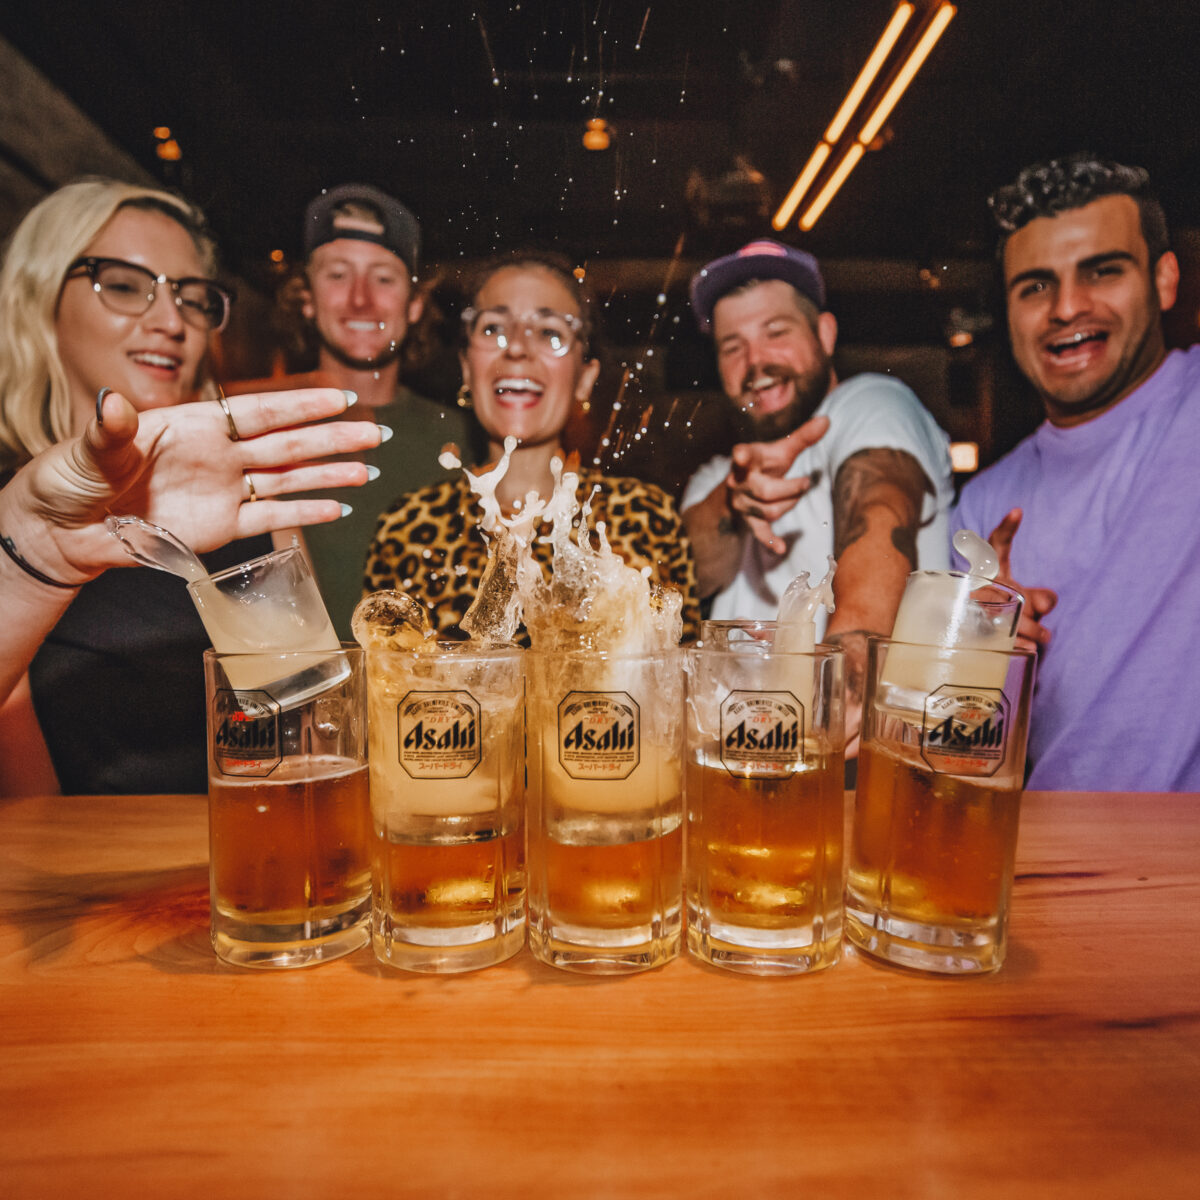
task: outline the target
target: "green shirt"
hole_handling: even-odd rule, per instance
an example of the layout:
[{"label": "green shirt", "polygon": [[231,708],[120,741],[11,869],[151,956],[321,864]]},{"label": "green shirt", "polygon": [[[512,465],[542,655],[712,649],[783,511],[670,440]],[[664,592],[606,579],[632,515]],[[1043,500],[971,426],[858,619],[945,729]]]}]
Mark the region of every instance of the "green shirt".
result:
[{"label": "green shirt", "polygon": [[381,477],[358,488],[346,488],[314,493],[352,505],[353,511],[349,516],[330,523],[305,527],[304,534],[319,584],[336,631],[342,640],[351,640],[350,617],[364,590],[364,563],[380,517],[400,495],[447,478],[449,473],[436,462],[443,445],[456,442],[465,460],[471,462],[472,419],[462,411],[436,403],[400,386],[395,399],[387,405],[365,411],[376,421],[393,429],[393,438],[361,456],[364,461],[379,468]]}]

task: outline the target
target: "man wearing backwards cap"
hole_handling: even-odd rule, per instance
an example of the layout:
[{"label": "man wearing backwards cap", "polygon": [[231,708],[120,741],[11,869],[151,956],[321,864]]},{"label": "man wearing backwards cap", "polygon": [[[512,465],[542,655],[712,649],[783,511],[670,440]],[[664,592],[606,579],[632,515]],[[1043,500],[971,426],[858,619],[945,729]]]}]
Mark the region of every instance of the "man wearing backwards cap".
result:
[{"label": "man wearing backwards cap", "polygon": [[387,425],[396,435],[364,458],[380,475],[347,500],[355,511],[333,531],[312,526],[305,535],[317,577],[339,636],[350,638],[349,617],[362,593],[364,560],[378,516],[398,495],[436,481],[443,474],[436,457],[447,441],[465,447],[471,435],[468,419],[460,412],[416,395],[400,383],[400,353],[409,328],[421,315],[424,299],[413,290],[419,264],[420,230],[414,214],[392,197],[370,185],[348,184],[321,193],[306,208],[303,243],[307,259],[307,288],[303,310],[319,341],[318,375],[322,382],[355,392],[359,400],[347,415]]},{"label": "man wearing backwards cap", "polygon": [[698,326],[713,337],[723,389],[733,405],[739,440],[728,457],[718,456],[697,470],[685,489],[682,514],[694,548],[701,597],[713,595],[712,618],[774,618],[786,586],[803,570],[815,581],[826,571],[829,554],[839,561],[833,585],[837,609],[824,628],[825,612],[818,613],[817,637],[843,645],[847,656],[848,739],[857,734],[868,633],[889,634],[908,574],[915,569],[948,566],[946,512],[953,495],[947,438],[907,386],[887,376],[863,373],[839,385],[832,362],[838,323],[825,306],[825,286],[816,260],[808,253],[763,239],[709,264],[692,279],[691,295]]}]

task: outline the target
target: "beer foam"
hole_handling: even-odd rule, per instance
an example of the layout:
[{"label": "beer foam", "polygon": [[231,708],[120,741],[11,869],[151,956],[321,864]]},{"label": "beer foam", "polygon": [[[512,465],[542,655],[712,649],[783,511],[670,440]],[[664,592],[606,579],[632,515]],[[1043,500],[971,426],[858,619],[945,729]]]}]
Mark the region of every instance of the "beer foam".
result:
[{"label": "beer foam", "polygon": [[[467,471],[466,476],[484,511],[481,527],[489,539],[489,561],[474,602],[461,624],[472,639],[510,640],[523,620],[535,650],[602,649],[614,654],[651,652],[676,646],[682,633],[682,596],[677,591],[652,584],[641,571],[627,565],[610,546],[604,521],[591,521],[591,495],[578,502],[579,474],[556,457],[550,462],[555,487],[547,499],[530,490],[513,516],[503,515],[495,491],[507,471],[517,439],[506,438],[503,455],[493,470],[477,475]],[[548,521],[553,566],[549,580],[533,556],[532,547],[537,528]]]},{"label": "beer foam", "polygon": [[812,652],[815,647],[815,619],[820,606],[832,613],[835,607],[832,583],[837,564],[833,557],[829,555],[827,572],[815,585],[809,586],[809,572],[802,572],[790,583],[783,596],[778,613],[774,649],[778,652]]}]

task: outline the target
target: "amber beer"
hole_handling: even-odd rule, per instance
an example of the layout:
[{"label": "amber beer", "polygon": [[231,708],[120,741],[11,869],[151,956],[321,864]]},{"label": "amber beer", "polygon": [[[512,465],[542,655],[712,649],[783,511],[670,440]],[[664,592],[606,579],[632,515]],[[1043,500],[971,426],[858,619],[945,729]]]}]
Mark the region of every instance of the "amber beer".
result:
[{"label": "amber beer", "polygon": [[531,951],[541,960],[568,969],[599,973],[637,970],[659,965],[679,953],[682,927],[683,820],[680,739],[682,724],[682,679],[678,652],[625,656],[583,651],[530,654],[529,857],[529,930]]},{"label": "amber beer", "polygon": [[887,914],[889,927],[902,931],[936,930],[967,948],[978,944],[983,950],[978,966],[984,970],[1001,965],[992,959],[1008,909],[1017,839],[1020,787],[1012,782],[998,787],[988,779],[956,776],[934,771],[915,754],[900,755],[871,744],[860,755],[857,808],[848,889],[849,920],[861,931],[860,912]]},{"label": "amber beer", "polygon": [[[950,665],[961,682],[942,684],[916,698],[921,708],[897,709],[894,694],[885,698],[890,642],[873,639],[858,773],[846,901],[847,938],[865,953],[908,966],[950,974],[994,971],[1003,964],[1018,831],[1029,701],[1032,691],[1034,659],[1029,651],[936,650],[940,661],[961,653],[964,662]],[[967,681],[971,664],[981,653],[994,657],[978,687]],[[905,644],[902,649],[909,658],[923,647]]]},{"label": "amber beer", "polygon": [[300,755],[286,760],[267,778],[229,777],[213,779],[210,789],[210,854],[213,902],[219,915],[239,925],[243,939],[253,927],[268,927],[276,939],[280,930],[291,928],[300,940],[306,929],[358,923],[367,915],[369,896],[367,767],[345,758]]},{"label": "amber beer", "polygon": [[688,944],[690,952],[716,965],[750,973],[780,974],[821,969],[839,960],[842,930],[843,832],[843,726],[841,708],[842,652],[821,646],[810,652],[774,650],[774,623],[757,623],[754,642],[730,641],[723,630],[709,627],[706,640],[688,653],[687,894]]},{"label": "amber beer", "polygon": [[[366,944],[370,911],[370,812],[368,803],[362,651],[355,646],[330,652],[324,688],[317,681],[300,693],[292,683],[311,663],[311,653],[227,655],[211,650],[205,653],[206,696],[208,717],[211,933],[217,957],[238,966],[297,967],[339,956]],[[246,679],[247,658],[265,669],[264,686],[246,689],[233,684]]]},{"label": "amber beer", "polygon": [[445,972],[473,970],[515,955],[524,942],[524,743],[522,655],[514,645],[439,642],[416,651],[373,647],[368,654],[372,836],[372,941],[377,959],[389,965],[416,971]]}]

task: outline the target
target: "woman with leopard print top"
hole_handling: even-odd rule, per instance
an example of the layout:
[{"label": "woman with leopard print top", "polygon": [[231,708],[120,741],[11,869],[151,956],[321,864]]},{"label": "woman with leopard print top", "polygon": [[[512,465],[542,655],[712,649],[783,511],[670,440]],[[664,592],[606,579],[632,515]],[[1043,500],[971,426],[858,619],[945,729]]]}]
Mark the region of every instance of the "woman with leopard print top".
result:
[{"label": "woman with leopard print top", "polygon": [[[506,436],[519,440],[496,496],[504,512],[512,512],[531,490],[546,498],[553,492],[552,457],[563,458],[562,435],[573,405],[588,400],[599,370],[598,360],[587,356],[590,327],[588,305],[568,264],[554,256],[534,253],[497,260],[484,269],[463,316],[468,341],[460,354],[464,387],[487,438],[487,466],[499,461]],[[381,517],[365,568],[365,590],[398,589],[426,605],[437,633],[453,636],[476,594],[487,560],[487,544],[479,528],[483,513],[461,472],[455,478],[403,495]],[[678,589],[683,595],[683,638],[695,638],[700,624],[694,567],[686,535],[671,496],[652,484],[581,469],[578,499],[591,498],[592,521],[605,523],[609,543],[630,567],[648,568],[653,582]],[[535,540],[533,553],[546,571],[551,569],[551,547]]]}]

